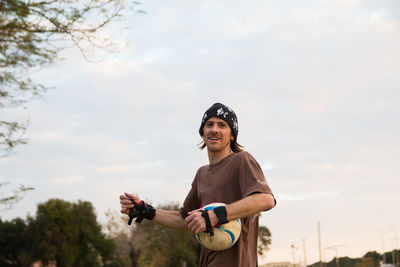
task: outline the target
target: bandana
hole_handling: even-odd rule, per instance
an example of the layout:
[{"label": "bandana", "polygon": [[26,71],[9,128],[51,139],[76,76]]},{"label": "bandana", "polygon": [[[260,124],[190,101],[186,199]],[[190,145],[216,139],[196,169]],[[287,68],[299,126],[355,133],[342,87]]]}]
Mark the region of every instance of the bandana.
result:
[{"label": "bandana", "polygon": [[210,107],[204,114],[202,120],[199,130],[200,135],[202,136],[203,134],[203,128],[207,120],[211,118],[212,117],[216,117],[221,119],[228,123],[231,129],[234,138],[233,142],[236,142],[238,133],[238,123],[236,115],[234,111],[228,107],[220,103],[216,103]]}]

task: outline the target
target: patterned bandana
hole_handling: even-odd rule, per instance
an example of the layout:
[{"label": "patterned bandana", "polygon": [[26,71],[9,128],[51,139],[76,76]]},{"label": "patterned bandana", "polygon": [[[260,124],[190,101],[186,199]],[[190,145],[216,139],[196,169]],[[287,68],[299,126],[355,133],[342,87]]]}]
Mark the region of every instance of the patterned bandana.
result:
[{"label": "patterned bandana", "polygon": [[238,121],[236,115],[234,111],[228,107],[220,103],[216,103],[210,107],[204,114],[199,130],[200,135],[202,136],[203,134],[203,128],[205,124],[206,121],[212,117],[216,117],[221,119],[228,123],[234,136],[234,141],[232,142],[236,142],[238,133]]}]

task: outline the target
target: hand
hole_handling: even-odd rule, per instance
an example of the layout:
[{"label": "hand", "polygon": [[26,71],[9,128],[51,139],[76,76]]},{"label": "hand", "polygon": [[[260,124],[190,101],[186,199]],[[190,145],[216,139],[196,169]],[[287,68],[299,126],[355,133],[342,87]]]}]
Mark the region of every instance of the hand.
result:
[{"label": "hand", "polygon": [[[189,216],[187,217],[186,217],[185,221],[187,225],[189,230],[195,235],[199,234],[205,231],[206,231],[205,217],[202,217],[200,210],[201,211],[204,209],[198,209],[188,212]],[[211,225],[214,226],[218,223],[218,219],[213,211],[209,210],[207,211],[211,222]]]},{"label": "hand", "polygon": [[134,206],[131,202],[131,200],[133,200],[138,203],[141,201],[139,197],[135,195],[127,193],[124,193],[124,195],[120,195],[121,213],[128,215],[129,215],[130,209],[134,207]]}]

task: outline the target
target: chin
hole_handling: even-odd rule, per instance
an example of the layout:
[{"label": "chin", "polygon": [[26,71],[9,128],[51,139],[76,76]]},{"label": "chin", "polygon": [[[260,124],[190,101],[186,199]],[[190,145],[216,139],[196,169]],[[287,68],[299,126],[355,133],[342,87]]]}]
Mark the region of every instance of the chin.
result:
[{"label": "chin", "polygon": [[226,148],[227,147],[214,146],[210,145],[212,146],[207,146],[207,149],[211,152],[221,152],[225,150]]}]

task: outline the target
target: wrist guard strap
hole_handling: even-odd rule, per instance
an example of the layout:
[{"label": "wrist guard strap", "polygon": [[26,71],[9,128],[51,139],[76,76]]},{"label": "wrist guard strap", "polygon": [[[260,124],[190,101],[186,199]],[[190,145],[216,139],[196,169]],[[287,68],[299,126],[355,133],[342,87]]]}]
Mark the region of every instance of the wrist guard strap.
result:
[{"label": "wrist guard strap", "polygon": [[151,205],[145,203],[143,200],[138,203],[137,203],[132,200],[131,199],[131,203],[135,206],[131,209],[130,208],[128,225],[131,225],[133,219],[136,218],[135,222],[137,223],[141,223],[142,222],[144,218],[150,220],[151,220],[155,217],[156,211]]},{"label": "wrist guard strap", "polygon": [[210,236],[214,236],[214,234],[210,219],[207,211],[205,210],[203,210],[201,215],[205,218],[206,227],[206,231],[205,232],[210,234]]},{"label": "wrist guard strap", "polygon": [[227,213],[226,208],[225,206],[220,206],[213,209],[213,210],[217,217],[219,221],[219,224],[223,224],[228,223],[227,217]]}]

